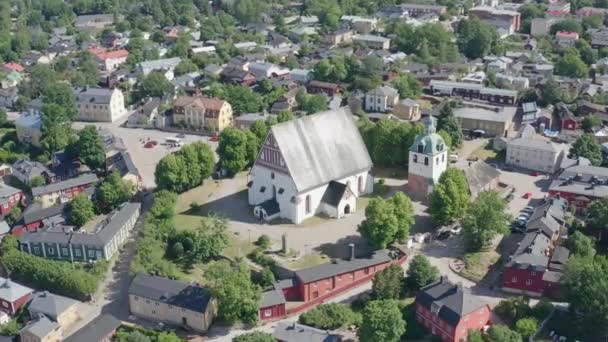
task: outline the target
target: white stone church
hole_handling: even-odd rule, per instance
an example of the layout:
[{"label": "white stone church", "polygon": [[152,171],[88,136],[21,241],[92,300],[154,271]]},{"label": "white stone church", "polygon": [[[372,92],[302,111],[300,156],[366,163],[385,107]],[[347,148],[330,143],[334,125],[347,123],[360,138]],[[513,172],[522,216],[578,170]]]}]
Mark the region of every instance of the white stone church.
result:
[{"label": "white stone church", "polygon": [[358,196],[373,192],[373,179],[371,175],[372,161],[356,126],[354,117],[346,107],[304,117],[273,126],[270,130],[249,175],[248,188],[249,204],[254,206],[254,216],[267,221],[277,218],[285,218],[297,224],[317,214],[324,214],[337,219],[355,211]]}]

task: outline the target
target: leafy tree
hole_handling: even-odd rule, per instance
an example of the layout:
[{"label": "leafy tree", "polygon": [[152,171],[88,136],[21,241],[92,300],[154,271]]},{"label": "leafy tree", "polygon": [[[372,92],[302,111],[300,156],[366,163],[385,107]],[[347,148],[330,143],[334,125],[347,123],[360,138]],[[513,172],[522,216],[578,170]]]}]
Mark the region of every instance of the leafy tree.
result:
[{"label": "leafy tree", "polygon": [[495,309],[495,312],[503,318],[513,321],[529,316],[531,313],[529,305],[529,299],[525,297],[521,296],[512,297],[501,300]]},{"label": "leafy tree", "polygon": [[366,238],[374,248],[380,249],[384,248],[396,240],[406,240],[409,235],[409,228],[414,222],[413,215],[414,211],[410,200],[405,194],[398,192],[395,196],[390,199],[386,200],[379,198],[371,199],[366,210],[366,219],[359,225],[358,230],[362,236]]},{"label": "leafy tree", "polygon": [[271,241],[268,235],[264,234],[263,234],[257,239],[255,244],[259,247],[264,250],[268,249],[271,245]]},{"label": "leafy tree", "polygon": [[14,225],[15,225],[21,216],[22,212],[21,208],[17,205],[14,205],[9,213],[5,218],[8,225],[12,227]]},{"label": "leafy tree", "polygon": [[261,143],[265,140],[269,130],[269,126],[265,121],[259,120],[257,121],[256,121],[249,127],[249,131],[253,133],[258,139]]},{"label": "leafy tree", "polygon": [[18,335],[22,329],[22,328],[17,319],[15,318],[9,320],[8,323],[3,324],[0,328],[0,335],[3,336],[12,337]]},{"label": "leafy tree", "polygon": [[549,78],[544,84],[542,90],[542,94],[540,103],[542,106],[546,106],[549,104],[555,104],[563,100],[564,95],[559,85],[553,78]]},{"label": "leafy tree", "polygon": [[174,71],[176,76],[180,76],[186,74],[197,71],[198,70],[198,66],[193,62],[189,59],[184,59],[176,66]]},{"label": "leafy tree", "polygon": [[45,178],[40,175],[36,175],[38,176],[34,176],[30,181],[30,187],[36,187],[44,185],[46,183]]},{"label": "leafy tree", "polygon": [[314,327],[319,329],[330,330],[338,329],[338,328],[358,323],[360,318],[348,305],[340,303],[330,303],[326,304],[322,304],[311,310],[304,313],[300,316],[299,321],[302,324]]},{"label": "leafy tree", "polygon": [[406,331],[406,323],[403,319],[397,302],[393,300],[380,300],[369,302],[365,307],[362,314],[363,317],[361,325],[358,331],[358,336],[361,342],[383,341],[388,342],[395,342],[400,341],[401,337]]},{"label": "leafy tree", "polygon": [[96,194],[96,198],[100,209],[107,212],[114,209],[131,198],[135,192],[135,187],[133,183],[127,180],[123,180],[118,172],[114,171],[103,181]]},{"label": "leafy tree", "polygon": [[575,78],[586,78],[589,71],[587,65],[583,61],[576,51],[569,51],[571,50],[565,52],[563,56],[559,58],[555,64],[555,74]]},{"label": "leafy tree", "polygon": [[62,111],[58,113],[47,113],[43,111],[45,115],[43,124],[49,121],[60,123],[58,122],[70,121],[78,114],[78,110],[76,101],[76,97],[72,88],[67,84],[63,82],[58,82],[46,86],[43,90],[43,104],[47,105],[50,104],[56,104],[61,107]]},{"label": "leafy tree", "polygon": [[[290,121],[294,119],[294,117],[291,111],[283,111],[278,114],[277,119],[278,123],[281,123]],[[260,138],[261,141],[266,138],[264,136],[261,140]]]},{"label": "leafy tree", "polygon": [[581,128],[587,133],[593,133],[593,128],[595,127],[599,127],[603,124],[602,123],[601,119],[595,115],[589,115],[584,117],[581,123]]},{"label": "leafy tree", "polygon": [[228,323],[233,323],[239,321],[248,324],[255,323],[258,318],[258,304],[261,294],[261,289],[251,282],[250,272],[246,264],[242,263],[232,263],[222,260],[211,265],[205,274],[214,297],[218,299],[219,303],[218,317]]},{"label": "leafy tree", "polygon": [[174,332],[160,332],[156,337],[156,342],[180,342],[183,340],[177,336]]},{"label": "leafy tree", "polygon": [[137,92],[137,98],[142,99],[148,97],[161,97],[165,94],[171,92],[174,88],[173,84],[167,80],[163,74],[159,72],[151,72],[146,76],[142,76],[138,83]]},{"label": "leafy tree", "polygon": [[411,291],[416,291],[423,287],[428,285],[438,280],[440,275],[438,269],[430,264],[429,260],[423,255],[415,255],[410,262],[405,281],[407,288]]},{"label": "leafy tree", "polygon": [[246,133],[240,130],[232,128],[225,128],[220,135],[220,141],[217,152],[219,156],[221,165],[231,176],[243,170],[254,161],[255,156],[249,150],[250,143],[257,143],[257,139],[250,139]]},{"label": "leafy tree", "polygon": [[304,91],[300,91],[296,96],[296,101],[301,110],[305,111],[308,114],[313,114],[327,109],[327,101],[325,97],[321,95],[312,95],[308,94]]},{"label": "leafy tree", "polygon": [[120,342],[152,342],[152,339],[146,335],[139,331],[135,330],[133,331],[119,331],[117,334],[117,341]]},{"label": "leafy tree", "polygon": [[189,230],[181,231],[169,237],[169,245],[171,246],[172,254],[177,258],[182,260],[186,265],[191,266],[198,262],[206,262],[219,256],[228,243],[228,238],[226,234],[227,224],[226,220],[222,218],[213,216],[203,217],[198,228],[194,230]]},{"label": "leafy tree", "polygon": [[393,120],[384,119],[375,124],[362,119],[359,129],[369,152],[375,165],[384,167],[395,166],[407,166],[408,161],[407,154],[402,151],[407,151],[414,141],[416,134],[423,132],[423,126],[419,124],[415,126],[409,123],[400,123]]},{"label": "leafy tree", "polygon": [[592,257],[596,254],[595,245],[595,239],[591,237],[585,235],[579,231],[576,231],[570,235],[566,241],[565,245],[569,249],[571,254],[582,257]]},{"label": "leafy tree", "polygon": [[88,125],[79,133],[79,138],[76,143],[78,154],[83,162],[93,170],[97,170],[105,166],[105,150],[103,141],[96,126]]},{"label": "leafy tree", "polygon": [[538,321],[534,318],[522,318],[516,322],[515,328],[517,332],[518,333],[524,338],[528,338],[535,334],[538,329]]},{"label": "leafy tree", "polygon": [[246,113],[258,112],[264,107],[263,98],[258,94],[254,93],[252,89],[248,87],[239,85],[226,85],[214,84],[210,86],[208,94],[225,100],[230,103],[236,116]]},{"label": "leafy tree", "polygon": [[237,336],[232,339],[232,342],[274,342],[275,340],[272,336],[271,334],[258,331],[252,331],[254,332],[250,332],[243,334]]},{"label": "leafy tree", "polygon": [[372,283],[372,291],[374,299],[399,299],[402,293],[404,281],[404,272],[400,265],[392,265],[375,274]]},{"label": "leafy tree", "polygon": [[587,66],[591,66],[592,64],[596,62],[598,55],[597,50],[593,49],[587,41],[583,39],[579,39],[575,44],[575,48],[576,48],[582,60]]},{"label": "leafy tree", "polygon": [[509,225],[510,215],[505,212],[507,205],[505,201],[499,197],[497,193],[493,191],[486,191],[480,193],[476,199],[471,205],[463,221],[463,225],[464,237],[471,250],[477,251],[488,244],[498,234],[502,234],[506,235],[510,233]]},{"label": "leafy tree", "polygon": [[587,208],[587,212],[586,225],[598,231],[599,235],[598,240],[602,240],[603,231],[608,228],[608,199],[604,198],[600,199],[596,199],[589,204]]},{"label": "leafy tree", "polygon": [[488,332],[488,337],[491,342],[523,342],[522,338],[517,332],[513,331],[504,325],[493,325]]},{"label": "leafy tree", "polygon": [[451,142],[454,147],[460,147],[463,141],[464,141],[464,137],[460,128],[460,126],[453,113],[452,107],[450,103],[447,103],[441,110],[438,118],[437,129],[444,131],[449,134],[451,138]]},{"label": "leafy tree", "polygon": [[429,212],[434,222],[439,225],[446,225],[451,223],[458,219],[462,218],[466,213],[470,199],[467,181],[464,174],[461,170],[453,168],[448,168],[440,177],[438,183],[434,188],[429,199]]},{"label": "leafy tree", "polygon": [[460,21],[457,32],[457,43],[461,52],[467,57],[473,59],[484,57],[488,54],[497,40],[498,36],[494,28],[476,18]]},{"label": "leafy tree", "polygon": [[483,335],[480,330],[469,329],[467,333],[467,342],[485,342]]},{"label": "leafy tree", "polygon": [[73,225],[80,227],[90,220],[95,216],[95,211],[93,203],[85,194],[81,193],[76,196],[69,202],[67,206],[68,216],[68,222]]},{"label": "leafy tree", "polygon": [[346,62],[344,56],[338,55],[340,56],[335,56],[328,59],[323,59],[316,64],[313,70],[314,78],[321,81],[332,82],[339,82],[345,80],[348,76],[348,71],[346,66]]},{"label": "leafy tree", "polygon": [[556,32],[560,31],[575,32],[581,34],[583,29],[579,22],[573,19],[565,19],[559,21],[552,25],[550,29],[550,32],[553,36]]},{"label": "leafy tree", "polygon": [[606,295],[608,288],[608,262],[605,257],[587,258],[575,257],[570,259],[566,266],[562,281],[565,299],[570,303],[572,312],[575,312],[573,326],[579,326],[582,331],[593,332],[594,336],[605,336],[608,332],[608,298]]},{"label": "leafy tree", "polygon": [[448,152],[452,150],[452,138],[450,134],[444,130],[440,130],[436,133],[438,134],[442,137],[448,149]]},{"label": "leafy tree", "polygon": [[415,99],[419,98],[422,94],[422,87],[420,83],[413,75],[409,73],[405,73],[393,81],[393,85],[398,91],[401,98],[410,98]]},{"label": "leafy tree", "polygon": [[602,161],[602,154],[601,147],[595,140],[592,134],[585,133],[578,138],[573,144],[570,150],[570,158],[576,158],[583,157],[589,159],[592,165],[597,166],[601,165]]},{"label": "leafy tree", "polygon": [[163,157],[155,169],[155,180],[158,188],[168,190],[179,193],[195,187],[201,185],[205,179],[209,178],[212,174],[215,162],[215,157],[208,145],[202,142],[197,142],[183,147],[180,151]]},{"label": "leafy tree", "polygon": [[152,205],[149,212],[155,218],[160,219],[164,219],[168,220],[173,218],[175,214],[175,206],[177,202],[177,196],[176,194],[166,190],[161,190],[154,193]]}]

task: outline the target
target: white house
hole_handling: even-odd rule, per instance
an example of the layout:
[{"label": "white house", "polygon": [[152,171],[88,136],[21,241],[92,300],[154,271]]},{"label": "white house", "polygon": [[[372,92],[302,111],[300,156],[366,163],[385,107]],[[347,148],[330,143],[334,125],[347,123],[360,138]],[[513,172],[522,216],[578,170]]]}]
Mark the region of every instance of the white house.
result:
[{"label": "white house", "polygon": [[399,100],[399,94],[397,90],[391,87],[387,86],[380,86],[367,93],[365,97],[365,110],[369,112],[384,112],[391,111],[396,104]]},{"label": "white house", "polygon": [[79,112],[78,120],[82,121],[105,122],[112,122],[126,113],[126,109],[124,105],[124,97],[122,92],[118,88],[113,89],[87,87],[75,90]]},{"label": "white house", "polygon": [[409,149],[408,184],[408,194],[413,197],[423,199],[430,193],[442,174],[446,171],[448,163],[447,153],[448,149],[442,137],[436,133],[436,118],[429,116],[423,119],[425,126],[425,132],[416,136],[414,142]]},{"label": "white house", "polygon": [[519,132],[518,137],[512,140],[507,143],[506,164],[526,169],[544,172],[551,174],[557,171],[566,153],[566,146],[556,144],[542,137],[536,135],[533,127],[529,125],[525,125],[523,129]]},{"label": "white house", "polygon": [[37,113],[24,112],[16,119],[15,124],[16,132],[18,140],[22,143],[31,144],[35,146],[40,147],[41,129],[41,116]]},{"label": "white house", "polygon": [[254,215],[268,221],[279,217],[288,219],[297,224],[317,214],[324,214],[338,219],[356,210],[356,201],[359,196],[373,191],[373,179],[370,173],[372,162],[352,115],[346,106],[337,110],[323,112],[273,126],[270,130],[249,175],[248,190],[249,204],[254,206]]}]

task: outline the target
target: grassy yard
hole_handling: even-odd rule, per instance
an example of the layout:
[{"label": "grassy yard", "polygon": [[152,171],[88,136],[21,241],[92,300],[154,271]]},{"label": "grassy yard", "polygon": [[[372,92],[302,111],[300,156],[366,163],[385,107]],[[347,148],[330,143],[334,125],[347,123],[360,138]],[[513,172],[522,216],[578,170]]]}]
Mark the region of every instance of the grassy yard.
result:
[{"label": "grassy yard", "polygon": [[487,144],[475,150],[471,153],[470,158],[477,158],[484,161],[489,162],[504,162],[505,158],[505,151],[498,152],[492,149],[492,143],[488,142]]},{"label": "grassy yard", "polygon": [[317,252],[313,252],[304,256],[296,260],[283,263],[283,267],[284,266],[290,269],[295,270],[307,268],[319,265],[324,263],[328,263],[330,258]]},{"label": "grassy yard", "polygon": [[500,255],[496,251],[492,250],[493,251],[485,251],[473,253],[469,253],[464,256],[464,262],[465,266],[461,273],[466,276],[477,281],[479,281],[483,279],[493,265],[500,259]]}]

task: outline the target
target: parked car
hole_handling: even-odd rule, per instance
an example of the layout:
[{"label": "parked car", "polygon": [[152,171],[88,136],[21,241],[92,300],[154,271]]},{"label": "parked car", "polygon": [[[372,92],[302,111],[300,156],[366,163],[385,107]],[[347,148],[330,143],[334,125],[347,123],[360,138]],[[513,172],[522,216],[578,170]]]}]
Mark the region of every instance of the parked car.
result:
[{"label": "parked car", "polygon": [[186,137],[184,133],[180,133],[176,135],[178,136],[177,137],[181,139],[184,139]]},{"label": "parked car", "polygon": [[507,195],[505,199],[508,202],[512,201],[514,197],[512,193],[511,193]]},{"label": "parked car", "polygon": [[528,218],[532,215],[528,212],[523,212],[523,211],[519,213],[519,217],[524,217],[528,219],[530,219]]},{"label": "parked car", "polygon": [[531,198],[532,194],[531,192],[526,192],[523,197],[523,198],[527,199]]},{"label": "parked car", "polygon": [[453,234],[456,235],[460,234],[461,230],[462,232],[462,227],[460,226],[456,226],[454,227],[449,231]]},{"label": "parked car", "polygon": [[451,163],[455,163],[457,162],[459,157],[458,156],[457,154],[451,154],[449,157],[449,159]]},{"label": "parked car", "polygon": [[523,208],[522,211],[522,212],[533,213],[534,211],[534,207],[530,206],[527,206]]},{"label": "parked car", "polygon": [[438,233],[436,237],[434,238],[437,240],[444,240],[450,237],[451,234],[450,231],[443,231],[439,233]]}]

